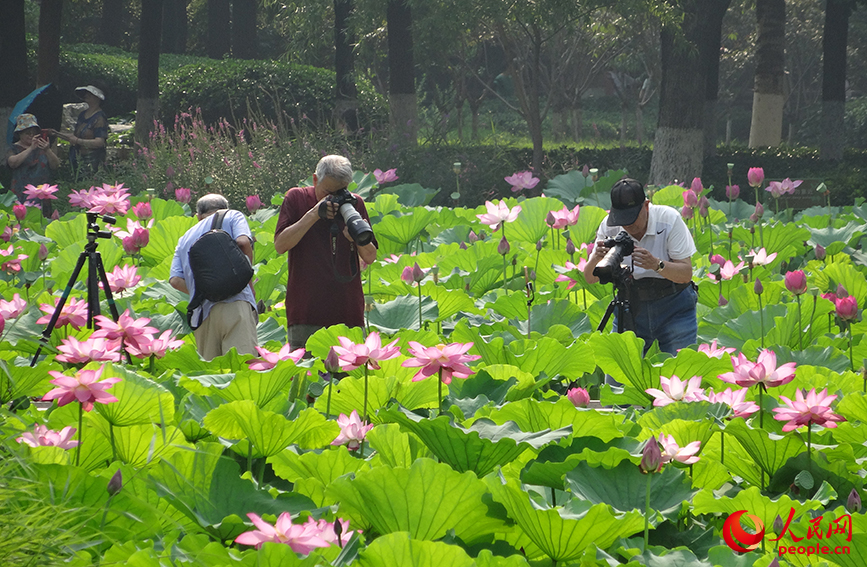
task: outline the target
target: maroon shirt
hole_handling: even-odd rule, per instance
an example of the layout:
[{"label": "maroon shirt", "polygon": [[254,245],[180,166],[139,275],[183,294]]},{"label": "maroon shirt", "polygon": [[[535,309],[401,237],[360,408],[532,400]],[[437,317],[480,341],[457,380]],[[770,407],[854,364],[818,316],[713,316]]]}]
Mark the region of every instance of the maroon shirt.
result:
[{"label": "maroon shirt", "polygon": [[[364,299],[360,274],[347,283],[341,283],[336,279],[332,265],[330,221],[319,219],[288,253],[288,272],[286,302],[287,326],[303,324],[322,326],[328,326],[343,323],[350,327],[364,327]],[[302,218],[304,214],[318,203],[313,187],[296,187],[287,192],[280,210],[275,236]],[[344,221],[338,213],[336,219],[338,223],[337,250],[334,265],[341,276],[348,277],[351,272],[350,258],[357,255],[356,246],[343,236]],[[369,222],[369,217],[363,200],[356,195],[356,210]],[[378,247],[375,236],[372,243]]]}]

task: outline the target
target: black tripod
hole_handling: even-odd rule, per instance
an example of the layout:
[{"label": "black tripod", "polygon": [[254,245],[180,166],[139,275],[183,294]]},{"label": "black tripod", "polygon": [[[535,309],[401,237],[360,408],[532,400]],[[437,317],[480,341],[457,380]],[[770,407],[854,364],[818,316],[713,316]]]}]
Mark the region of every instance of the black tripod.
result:
[{"label": "black tripod", "polygon": [[87,244],[79,256],[77,263],[47,326],[39,340],[39,345],[31,362],[31,367],[35,365],[43,347],[47,345],[52,332],[55,327],[61,312],[86,261],[88,266],[86,287],[87,293],[87,329],[93,329],[93,318],[100,314],[99,289],[99,282],[101,282],[112,317],[115,322],[119,319],[119,315],[110,288],[100,254],[97,250],[97,238],[111,238],[111,232],[107,230],[100,230],[96,220],[101,219],[108,224],[115,225],[116,219],[111,216],[87,212]]},{"label": "black tripod", "polygon": [[629,291],[633,282],[631,270],[624,269],[613,282],[615,290],[614,298],[610,303],[597,329],[599,331],[603,331],[612,314],[617,310],[617,332],[621,333],[635,329],[633,316],[629,300]]}]

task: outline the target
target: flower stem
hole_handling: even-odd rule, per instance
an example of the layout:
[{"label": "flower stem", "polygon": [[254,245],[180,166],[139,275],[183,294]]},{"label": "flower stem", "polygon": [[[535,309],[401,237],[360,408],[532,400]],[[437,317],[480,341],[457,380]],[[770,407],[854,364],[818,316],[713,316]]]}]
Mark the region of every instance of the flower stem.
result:
[{"label": "flower stem", "polygon": [[115,461],[117,457],[116,458],[116,453],[115,432],[114,434],[113,424],[109,423],[110,431],[110,439],[112,450],[112,461]]},{"label": "flower stem", "polygon": [[761,343],[761,347],[764,348],[764,336],[765,334],[764,327],[763,310],[761,296],[759,293],[758,297],[760,317],[761,333],[760,341]]},{"label": "flower stem", "polygon": [[724,464],[725,447],[724,440],[724,431],[720,430],[721,439],[721,443],[720,464]]},{"label": "flower stem", "polygon": [[651,484],[653,474],[651,473],[647,475],[646,491],[645,508],[645,512],[644,541],[644,545],[645,551],[648,547],[649,533],[649,522],[650,506]]},{"label": "flower stem", "polygon": [[419,331],[423,330],[422,323],[422,300],[421,285],[419,281],[418,286],[418,309]]},{"label": "flower stem", "polygon": [[329,381],[329,386],[327,399],[326,406],[326,420],[330,419],[330,413],[331,397],[333,388],[334,376],[332,375]]},{"label": "flower stem", "polygon": [[75,465],[79,467],[81,454],[83,447],[83,405],[79,402],[78,437],[79,444],[77,448]]},{"label": "flower stem", "polygon": [[798,315],[799,325],[798,334],[799,346],[799,350],[803,350],[802,341],[803,330],[801,304],[800,295],[796,295],[797,302],[798,306]]},{"label": "flower stem", "polygon": [[808,457],[808,472],[811,473],[811,433],[812,427],[810,421],[807,424],[808,429],[807,430],[807,435]]},{"label": "flower stem", "polygon": [[852,371],[854,372],[853,350],[852,345],[852,340],[851,323],[847,323],[847,327],[848,341],[849,350],[850,366]]},{"label": "flower stem", "polygon": [[443,384],[442,379],[442,368],[440,368],[438,372],[438,416],[442,410],[442,388]]},{"label": "flower stem", "polygon": [[367,411],[368,401],[368,367],[367,362],[364,367],[365,372],[364,379],[364,391],[363,414],[363,419],[366,423],[368,420],[368,415]]},{"label": "flower stem", "polygon": [[503,254],[503,276],[504,280],[503,285],[504,292],[508,295],[507,280],[508,282],[507,275],[507,263],[506,254]]},{"label": "flower stem", "polygon": [[759,383],[759,408],[760,428],[764,429],[763,428],[763,397],[764,385]]}]

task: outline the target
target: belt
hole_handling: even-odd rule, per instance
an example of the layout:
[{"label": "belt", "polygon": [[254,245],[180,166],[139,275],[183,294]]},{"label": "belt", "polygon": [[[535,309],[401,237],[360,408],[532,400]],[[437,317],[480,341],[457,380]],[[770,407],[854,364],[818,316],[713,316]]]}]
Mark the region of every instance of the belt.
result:
[{"label": "belt", "polygon": [[658,300],[679,293],[693,284],[692,282],[680,283],[675,283],[667,279],[653,278],[644,278],[633,281],[632,295],[633,301],[646,302]]}]

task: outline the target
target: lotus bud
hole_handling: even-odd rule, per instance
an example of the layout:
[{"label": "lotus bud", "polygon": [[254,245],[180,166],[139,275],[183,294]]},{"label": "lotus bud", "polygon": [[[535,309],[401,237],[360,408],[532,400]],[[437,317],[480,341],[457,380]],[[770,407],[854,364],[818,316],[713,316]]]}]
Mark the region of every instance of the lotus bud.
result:
[{"label": "lotus bud", "polygon": [[54,221],[59,220],[60,217],[59,212],[60,211],[54,210],[50,217],[51,220]]},{"label": "lotus bud", "polygon": [[550,227],[553,227],[556,222],[556,219],[554,215],[553,216],[553,211],[549,211],[547,215],[545,220],[546,224]]},{"label": "lotus bud", "polygon": [[724,296],[720,295],[718,301],[718,306],[721,307],[725,307],[728,303],[728,301]]},{"label": "lotus bud", "polygon": [[327,371],[332,373],[340,371],[339,357],[337,352],[331,347],[324,361],[324,365]]},{"label": "lotus bud", "polygon": [[748,180],[751,187],[760,187],[764,180],[764,172],[762,168],[750,168],[748,171]]},{"label": "lotus bud", "polygon": [[843,298],[848,296],[849,295],[847,291],[843,285],[842,284],[838,284],[837,288],[836,293],[837,298]]},{"label": "lotus bud", "polygon": [[40,261],[41,262],[43,262],[47,259],[48,255],[48,250],[44,243],[41,243],[38,252],[38,257]]},{"label": "lotus bud", "polygon": [[754,285],[754,291],[757,295],[761,295],[763,292],[763,286],[759,278],[756,278]]},{"label": "lotus bud", "polygon": [[727,185],[725,191],[726,197],[730,200],[736,200],[739,196],[740,190],[738,185]]},{"label": "lotus bud", "polygon": [[685,205],[682,209],[681,212],[683,219],[687,220],[692,219],[694,215],[694,210],[690,207]]},{"label": "lotus bud", "polygon": [[535,270],[531,270],[533,269],[529,270],[529,276],[528,276],[530,281],[535,281],[536,279],[536,274]]},{"label": "lotus bud", "polygon": [[651,437],[647,442],[643,450],[640,465],[639,464],[641,472],[645,474],[650,474],[658,472],[661,470],[662,464],[662,458],[661,453],[657,439],[655,437]]},{"label": "lotus bud", "polygon": [[17,220],[21,221],[25,218],[27,209],[26,205],[18,203],[13,206],[13,212]]},{"label": "lotus bud", "polygon": [[755,208],[755,212],[750,216],[750,220],[755,223],[763,217],[764,211],[763,207],[761,203],[757,203]]},{"label": "lotus bud", "polygon": [[691,189],[695,194],[699,194],[702,192],[703,188],[702,182],[700,178],[699,177],[695,177],[692,182],[691,185]]},{"label": "lotus bud", "polygon": [[258,195],[251,195],[246,198],[246,204],[248,211],[252,214],[262,207],[262,202]]},{"label": "lotus bud", "polygon": [[818,244],[817,244],[815,248],[815,256],[817,260],[824,260],[826,256],[826,250],[822,245]]},{"label": "lotus bud", "polygon": [[576,250],[576,248],[574,244],[571,239],[572,238],[567,237],[567,239],[565,249],[566,253],[570,255],[570,256],[574,254]]},{"label": "lotus bud", "polygon": [[467,243],[462,242],[459,244],[459,248],[462,250],[467,250],[468,248],[466,244]]},{"label": "lotus bud", "polygon": [[343,544],[341,538],[343,531],[343,527],[339,518],[336,518],[333,524],[333,529],[339,547],[342,548]]},{"label": "lotus bud", "polygon": [[780,515],[777,515],[773,523],[773,529],[775,534],[780,535],[784,528],[784,524],[783,520]]},{"label": "lotus bud", "polygon": [[586,179],[590,174],[590,170],[589,166],[585,164],[582,169],[582,174]]},{"label": "lotus bud", "polygon": [[468,237],[468,241],[472,244],[478,241],[479,240],[479,236],[472,230],[470,230]]},{"label": "lotus bud", "polygon": [[122,474],[119,469],[110,479],[107,485],[107,491],[110,497],[112,497],[120,492],[122,489],[123,484],[122,479]]},{"label": "lotus bud", "polygon": [[544,244],[542,240],[538,240],[540,241],[537,241],[535,246],[537,251],[541,251],[543,247]]},{"label": "lotus bud", "polygon": [[802,270],[797,270],[795,271],[786,272],[784,279],[786,289],[797,296],[805,293],[807,289],[806,273]]},{"label": "lotus bud", "polygon": [[510,250],[510,245],[504,235],[500,241],[497,248],[497,252],[502,255],[508,254]]},{"label": "lotus bud", "polygon": [[173,167],[170,165],[169,165],[166,170],[166,176],[170,178],[173,177],[175,172],[174,171]]},{"label": "lotus bud", "polygon": [[725,258],[718,254],[713,254],[715,255],[710,256],[710,262],[721,267],[725,265],[726,262]]},{"label": "lotus bud", "polygon": [[567,398],[572,402],[575,407],[585,407],[589,404],[590,398],[588,391],[583,388],[578,387],[567,390]]},{"label": "lotus bud", "polygon": [[768,565],[768,567],[780,567],[779,558],[778,556],[774,556],[774,559]]},{"label": "lotus bud", "polygon": [[847,510],[851,513],[857,513],[861,510],[862,506],[862,501],[857,489],[853,488],[850,493],[847,500],[846,506]]},{"label": "lotus bud", "polygon": [[835,303],[837,316],[844,321],[851,322],[857,320],[858,309],[857,304],[857,299],[853,296],[847,296],[839,299]]},{"label": "lotus bud", "polygon": [[190,189],[184,188],[178,188],[174,190],[175,194],[175,197],[178,202],[186,204],[190,202],[191,198],[191,193]]},{"label": "lotus bud", "polygon": [[682,195],[684,204],[685,206],[693,208],[698,204],[698,198],[696,193],[691,188],[690,190],[684,191]]}]

